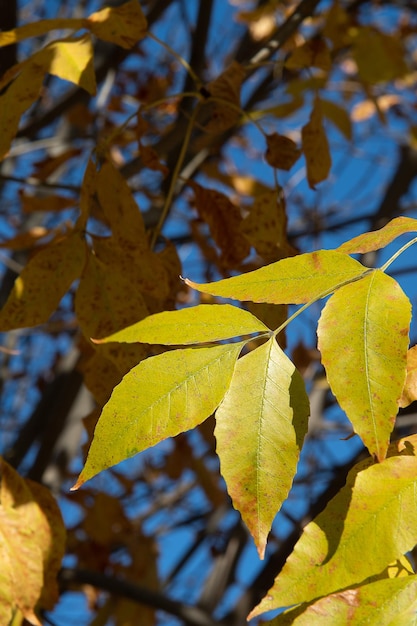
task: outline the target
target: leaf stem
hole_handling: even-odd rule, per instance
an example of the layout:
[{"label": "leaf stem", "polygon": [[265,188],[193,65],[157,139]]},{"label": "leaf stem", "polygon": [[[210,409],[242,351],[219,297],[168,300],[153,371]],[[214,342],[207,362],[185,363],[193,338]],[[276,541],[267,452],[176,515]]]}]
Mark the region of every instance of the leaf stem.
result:
[{"label": "leaf stem", "polygon": [[407,249],[412,245],[417,242],[417,237],[414,238],[404,245],[392,255],[388,261],[379,269],[384,272],[385,272],[390,265]]},{"label": "leaf stem", "polygon": [[173,49],[165,42],[158,38],[154,33],[148,32],[148,36],[161,46],[173,56],[174,56],[181,65],[185,68],[187,72],[194,81],[197,87],[201,86],[201,81],[197,75],[187,61],[182,57]]},{"label": "leaf stem", "polygon": [[333,293],[342,287],[352,283],[360,280],[371,273],[375,271],[373,268],[368,268],[359,275],[353,278],[346,280],[331,288],[321,293],[309,301],[298,309],[273,332],[275,338],[281,331],[285,329],[288,324],[292,321],[305,310],[317,301]]},{"label": "leaf stem", "polygon": [[174,170],[172,176],[169,188],[161,214],[157,224],[152,234],[150,245],[151,249],[153,249],[157,240],[158,236],[161,231],[169,211],[175,189],[190,141],[192,132],[196,118],[201,107],[201,103],[197,103],[189,119],[188,125],[185,134],[180,153]]}]

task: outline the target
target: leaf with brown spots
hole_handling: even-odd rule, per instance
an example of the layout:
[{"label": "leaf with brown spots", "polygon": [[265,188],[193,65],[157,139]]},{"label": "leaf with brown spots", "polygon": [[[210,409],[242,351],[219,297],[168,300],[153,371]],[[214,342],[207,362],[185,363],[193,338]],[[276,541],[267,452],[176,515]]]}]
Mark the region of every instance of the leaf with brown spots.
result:
[{"label": "leaf with brown spots", "polygon": [[274,189],[257,197],[249,210],[249,214],[242,224],[242,231],[249,242],[255,249],[257,253],[268,261],[273,261],[281,257],[286,257],[293,254],[294,250],[287,240],[286,234],[287,218],[285,208],[285,201],[282,195],[277,193]]},{"label": "leaf with brown spots", "polygon": [[230,267],[240,263],[250,253],[250,247],[248,242],[242,235],[240,230],[242,222],[242,218],[240,210],[223,194],[215,190],[207,189],[192,181],[187,184],[193,189],[195,196],[194,204],[200,216],[209,226],[213,239],[220,249],[222,254],[222,260],[226,266]]},{"label": "leaf with brown spots", "polygon": [[56,310],[60,301],[72,284],[80,275],[84,266],[86,251],[86,244],[77,232],[72,234],[54,243],[49,244],[46,248],[34,255],[16,280],[12,291],[6,303],[0,312],[0,327],[1,331],[34,326],[47,322],[52,313]]},{"label": "leaf with brown spots", "polygon": [[323,125],[321,103],[320,99],[316,97],[309,121],[302,129],[302,146],[306,161],[307,173],[307,178],[309,186],[314,189],[315,185],[327,178],[331,167],[331,159],[327,137]]},{"label": "leaf with brown spots", "polygon": [[[224,72],[213,81],[207,84],[206,89],[214,98],[219,98],[222,102],[214,102],[209,105],[211,108],[211,116],[205,127],[206,131],[212,133],[221,133],[233,126],[240,119],[240,90],[246,73],[242,66],[238,64],[235,60]],[[232,106],[228,106],[229,101]]]},{"label": "leaf with brown spots", "polygon": [[261,558],[263,558],[268,534],[275,516],[287,496],[292,485],[303,440],[307,430],[307,420],[309,413],[309,402],[301,376],[272,337],[268,342],[245,355],[237,362],[230,387],[216,414],[215,434],[221,470],[234,506],[240,512],[245,523],[252,535]]}]

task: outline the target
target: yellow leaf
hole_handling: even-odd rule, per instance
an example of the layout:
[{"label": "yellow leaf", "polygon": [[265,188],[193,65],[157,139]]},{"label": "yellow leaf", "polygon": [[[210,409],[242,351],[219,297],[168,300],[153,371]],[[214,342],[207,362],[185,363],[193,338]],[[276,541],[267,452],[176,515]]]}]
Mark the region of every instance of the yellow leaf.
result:
[{"label": "yellow leaf", "polygon": [[406,359],[411,311],[411,303],[395,280],[380,270],[375,271],[356,282],[342,287],[327,301],[320,318],[317,332],[319,340],[318,345],[329,384],[340,405],[352,423],[355,431],[372,454],[382,461],[385,457],[398,409],[398,403],[406,377]]},{"label": "yellow leaf", "polygon": [[63,79],[71,82],[86,90],[91,95],[95,95],[96,91],[96,85],[94,68],[93,63],[93,49],[90,35],[85,35],[79,38],[53,42],[30,59],[29,62],[42,63],[44,71]]},{"label": "yellow leaf", "polygon": [[115,44],[127,49],[131,48],[141,39],[146,36],[147,28],[147,22],[139,4],[138,0],[131,0],[117,7],[108,7],[90,15],[86,20],[88,29],[89,27],[91,32],[101,39]]},{"label": "yellow leaf", "polygon": [[273,135],[267,135],[267,151],[265,155],[266,161],[273,167],[287,171],[293,166],[300,156],[301,152],[297,147],[294,141],[287,137],[276,133],[271,134]]},{"label": "yellow leaf", "polygon": [[399,406],[403,408],[409,406],[413,401],[417,400],[417,346],[414,346],[408,350],[407,357],[407,373],[405,385],[400,399]]},{"label": "yellow leaf", "polygon": [[316,37],[306,42],[292,51],[290,55],[285,62],[285,66],[289,69],[301,69],[313,67],[316,67],[327,72],[331,69],[332,63],[330,53],[325,41],[318,37]]},{"label": "yellow leaf", "polygon": [[382,228],[378,230],[364,233],[342,244],[337,250],[349,254],[359,253],[364,254],[368,252],[378,250],[386,246],[396,238],[401,235],[410,232],[417,232],[417,219],[401,216],[393,219]]},{"label": "yellow leaf", "polygon": [[250,253],[250,246],[240,232],[240,228],[242,221],[240,210],[223,194],[215,190],[207,189],[190,180],[188,184],[193,189],[195,196],[195,206],[201,218],[209,225],[212,236],[214,240],[221,250],[222,254],[222,259],[226,266],[232,266],[241,262]]},{"label": "yellow leaf", "polygon": [[401,101],[400,96],[393,94],[383,94],[382,96],[375,98],[375,101],[368,99],[358,103],[354,106],[351,113],[351,117],[353,121],[358,122],[364,121],[370,118],[374,115],[378,113],[378,110],[384,112]]},{"label": "yellow leaf", "polygon": [[[245,77],[245,71],[241,65],[234,61],[220,76],[206,86],[207,91],[214,97],[222,100],[222,102],[213,102],[211,109],[211,118],[204,128],[208,132],[221,133],[234,125],[240,117],[240,91],[242,83]],[[229,101],[233,106],[228,106]]]},{"label": "yellow leaf", "polygon": [[314,189],[315,185],[327,178],[331,167],[331,159],[327,137],[323,126],[322,115],[321,100],[316,96],[309,122],[302,128],[302,146],[306,161],[307,173],[307,179],[310,187]]},{"label": "yellow leaf", "polygon": [[77,30],[85,26],[85,19],[62,18],[60,19],[51,19],[41,20],[21,26],[12,30],[0,33],[0,47],[10,45],[31,37],[38,37],[51,31],[57,29],[68,29]]},{"label": "yellow leaf", "polygon": [[295,367],[277,344],[275,338],[271,338],[268,342],[245,355],[236,364],[231,384],[222,403],[216,412],[216,423],[215,434],[221,470],[234,506],[240,513],[254,539],[260,558],[263,558],[268,534],[275,516],[288,494],[292,484],[304,436],[307,431],[307,418],[309,414],[309,403],[302,379]]},{"label": "yellow leaf", "polygon": [[[65,533],[58,507],[47,489],[30,481],[25,481],[4,461],[0,459],[1,476],[0,493],[0,559],[2,564],[0,592],[0,623],[5,624],[11,623],[14,609],[18,609],[32,625],[42,626],[35,613],[35,607],[52,608],[57,596],[56,578],[64,551]],[[42,591],[45,585],[51,585],[49,590]]]},{"label": "yellow leaf", "polygon": [[242,223],[241,229],[245,236],[258,253],[268,261],[274,261],[281,257],[289,256],[295,251],[289,243],[286,236],[287,218],[285,208],[285,201],[283,195],[273,190],[258,196],[249,210],[249,214]]},{"label": "yellow leaf", "polygon": [[[366,583],[371,576],[377,576],[397,558],[413,548],[417,541],[417,518],[416,495],[417,477],[416,434],[390,445],[388,458],[382,463],[375,463],[369,459],[358,464],[349,472],[346,484],[330,502],[322,513],[305,527],[299,540],[267,595],[251,614],[250,618],[263,612],[312,600]],[[385,579],[394,584],[406,585],[413,577],[407,576],[394,579]],[[365,620],[335,622],[341,626],[347,623],[356,624],[378,624],[382,622]],[[319,624],[334,624],[326,619]],[[313,622],[306,620],[302,625],[309,626]],[[394,619],[383,624],[398,624]],[[375,611],[375,603],[368,608]],[[411,622],[399,622],[406,625]],[[384,581],[376,581],[376,585]]]},{"label": "yellow leaf", "polygon": [[50,316],[56,309],[61,299],[70,287],[74,280],[80,276],[84,263],[86,246],[78,233],[74,233],[57,242],[49,244],[45,249],[39,252],[31,259],[15,282],[13,289],[6,303],[0,312],[0,329],[4,331],[18,328],[29,327],[47,322]]}]

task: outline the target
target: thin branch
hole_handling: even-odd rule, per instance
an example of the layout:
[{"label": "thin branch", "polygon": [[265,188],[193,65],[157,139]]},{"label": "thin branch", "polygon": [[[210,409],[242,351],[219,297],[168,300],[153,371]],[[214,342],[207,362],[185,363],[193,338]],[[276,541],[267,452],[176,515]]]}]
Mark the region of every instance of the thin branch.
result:
[{"label": "thin branch", "polygon": [[74,585],[90,585],[101,590],[168,613],[180,619],[186,624],[190,626],[217,626],[219,622],[212,620],[206,612],[198,608],[173,600],[158,592],[129,582],[113,576],[109,576],[101,573],[83,569],[71,568],[63,568],[59,575],[60,586],[66,589],[70,588]]}]

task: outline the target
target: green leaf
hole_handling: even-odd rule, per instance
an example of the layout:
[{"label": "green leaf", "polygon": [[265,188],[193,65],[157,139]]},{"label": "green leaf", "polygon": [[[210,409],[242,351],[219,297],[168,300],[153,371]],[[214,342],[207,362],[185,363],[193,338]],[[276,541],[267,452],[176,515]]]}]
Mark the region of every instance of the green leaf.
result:
[{"label": "green leaf", "polygon": [[361,280],[340,289],[330,298],[323,310],[318,326],[318,344],[330,386],[340,405],[351,421],[355,431],[362,439],[371,454],[375,454],[381,461],[385,456],[398,408],[398,404],[405,383],[409,325],[411,318],[411,303],[395,280],[378,269]]},{"label": "green leaf", "polygon": [[302,535],[267,595],[249,617],[271,610],[313,600],[364,582],[371,576],[378,574],[396,559],[414,547],[417,542],[417,459],[416,454],[417,436],[413,435],[390,446],[389,457],[384,462],[375,464],[369,459],[358,464],[349,473],[346,484],[318,517],[306,526]]},{"label": "green leaf", "polygon": [[212,283],[201,284],[185,279],[186,284],[198,291],[227,298],[232,298],[245,301],[266,302],[274,304],[299,304],[323,297],[347,281],[355,280],[369,271],[363,265],[338,251],[330,250],[321,250],[316,252],[303,254],[293,257],[284,259],[248,273]]},{"label": "green leaf", "polygon": [[73,489],[77,488],[98,473],[152,446],[165,439],[197,426],[214,412],[223,398],[229,386],[236,360],[245,342],[205,348],[190,348],[172,351],[144,360],[131,370],[115,388],[109,401],[105,406],[97,424],[85,467]]},{"label": "green leaf", "polygon": [[30,327],[47,322],[50,316],[56,309],[61,299],[70,287],[74,280],[80,276],[85,261],[86,251],[85,243],[78,233],[74,233],[56,243],[51,243],[43,250],[37,253],[28,263],[16,280],[14,286],[6,303],[0,312],[0,330],[5,331],[18,328]]},{"label": "green leaf", "polygon": [[289,611],[266,623],[265,626],[324,626],[345,626],[349,624],[360,626],[410,626],[416,624],[417,606],[417,574],[401,578],[396,578],[380,580],[366,585],[322,598],[308,607],[302,606]]},{"label": "green leaf", "polygon": [[399,236],[406,233],[413,232],[417,232],[417,219],[405,217],[399,217],[392,220],[382,228],[376,231],[368,232],[360,235],[342,244],[337,250],[349,254],[359,253],[363,254],[372,251],[378,250],[386,246]]},{"label": "green leaf", "polygon": [[183,345],[215,341],[261,332],[268,332],[269,330],[264,324],[249,312],[228,304],[220,305],[214,304],[210,305],[201,305],[176,311],[166,311],[149,316],[145,319],[107,337],[95,343],[105,343],[114,341],[130,343],[139,342],[153,344],[176,345]]},{"label": "green leaf", "polygon": [[268,342],[248,353],[237,362],[230,387],[216,414],[216,425],[215,432],[222,473],[234,506],[240,513],[255,541],[259,554],[263,558],[268,534],[274,518],[291,488],[303,439],[307,431],[307,420],[309,413],[309,403],[302,378],[292,363],[277,344],[275,338],[271,338]]}]

